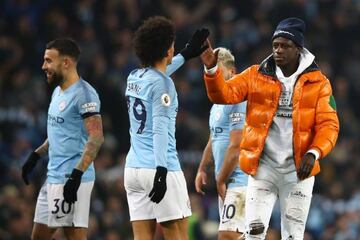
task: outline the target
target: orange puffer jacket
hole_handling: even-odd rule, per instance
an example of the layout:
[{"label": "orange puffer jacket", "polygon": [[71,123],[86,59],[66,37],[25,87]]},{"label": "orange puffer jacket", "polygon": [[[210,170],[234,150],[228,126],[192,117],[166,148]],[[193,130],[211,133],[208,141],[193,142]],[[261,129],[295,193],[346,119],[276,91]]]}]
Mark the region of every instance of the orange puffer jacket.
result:
[{"label": "orange puffer jacket", "polygon": [[[239,159],[241,169],[248,174],[255,175],[257,170],[267,135],[277,109],[281,90],[281,82],[276,78],[275,69],[275,62],[271,56],[260,65],[253,65],[241,73],[236,75],[226,83],[219,68],[214,75],[205,74],[204,77],[208,96],[212,102],[219,104],[234,104],[247,100],[247,110],[246,121],[243,131]],[[329,80],[321,73],[314,61],[304,72],[300,74],[294,87],[293,96],[293,149],[296,168],[299,169],[302,157],[310,149],[316,149],[320,154],[319,159],[323,158],[331,151],[335,144],[338,136],[339,128],[339,123],[336,112],[336,106]],[[320,170],[319,160],[317,160],[311,173],[311,176],[316,175]]]}]

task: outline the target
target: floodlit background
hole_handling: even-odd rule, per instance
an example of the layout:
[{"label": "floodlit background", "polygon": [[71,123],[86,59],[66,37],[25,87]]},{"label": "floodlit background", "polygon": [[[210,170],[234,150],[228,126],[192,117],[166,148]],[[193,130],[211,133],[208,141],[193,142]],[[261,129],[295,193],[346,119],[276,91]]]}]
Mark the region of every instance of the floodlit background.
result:
[{"label": "floodlit background", "polygon": [[[306,239],[328,239],[345,240],[360,239],[360,120],[360,0],[235,0],[231,1],[211,0],[186,1],[156,0],[79,0],[75,1],[45,0],[0,0],[0,239],[29,239],[37,195],[46,173],[46,160],[37,166],[29,186],[25,186],[21,178],[21,167],[29,153],[46,139],[47,108],[49,104],[51,92],[41,68],[45,44],[57,37],[71,36],[81,45],[82,53],[79,68],[80,75],[96,88],[102,101],[102,113],[105,136],[105,143],[95,163],[97,178],[92,196],[89,230],[89,240],[123,240],[132,239],[132,234],[123,182],[123,169],[125,156],[129,147],[128,120],[124,94],[127,74],[139,64],[132,50],[131,39],[134,31],[148,16],[163,15],[172,19],[176,27],[176,53],[183,47],[197,27],[205,26],[211,29],[211,40],[215,47],[222,46],[233,50],[239,72],[253,64],[260,63],[271,51],[271,36],[278,22],[287,17],[296,16],[306,20],[305,46],[316,55],[316,61],[332,83],[341,125],[340,135],[336,147],[330,155],[321,161],[322,172],[316,178],[312,203],[307,225]],[[207,98],[202,78],[202,66],[198,59],[189,62],[173,75],[179,97],[179,109],[177,123],[177,146],[187,181],[193,212],[190,222],[190,239],[216,239],[218,215],[216,190],[213,179],[207,186],[206,197],[194,192],[194,179],[203,149],[208,139],[208,117],[211,104]],[[267,239],[280,239],[279,233],[280,219],[279,212],[275,208]],[[60,231],[55,239],[63,239]]]}]

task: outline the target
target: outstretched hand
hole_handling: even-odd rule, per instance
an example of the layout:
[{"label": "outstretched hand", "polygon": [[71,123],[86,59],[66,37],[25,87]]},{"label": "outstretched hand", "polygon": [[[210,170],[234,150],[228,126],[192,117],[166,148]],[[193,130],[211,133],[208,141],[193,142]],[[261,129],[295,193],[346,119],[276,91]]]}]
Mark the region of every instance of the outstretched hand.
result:
[{"label": "outstretched hand", "polygon": [[217,63],[218,58],[218,54],[219,50],[216,50],[214,53],[214,49],[213,49],[209,40],[209,39],[206,40],[207,44],[205,44],[209,47],[200,55],[200,57],[203,63],[206,67],[208,69],[214,68]]}]

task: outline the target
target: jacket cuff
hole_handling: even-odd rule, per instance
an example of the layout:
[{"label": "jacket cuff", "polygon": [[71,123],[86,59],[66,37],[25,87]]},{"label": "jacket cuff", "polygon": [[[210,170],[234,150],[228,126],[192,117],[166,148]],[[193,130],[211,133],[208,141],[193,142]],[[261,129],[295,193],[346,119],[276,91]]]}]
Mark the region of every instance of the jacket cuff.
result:
[{"label": "jacket cuff", "polygon": [[313,149],[309,149],[311,150],[307,151],[307,153],[310,153],[314,155],[315,156],[315,160],[318,160],[320,156],[320,154],[317,150]]},{"label": "jacket cuff", "polygon": [[218,67],[217,63],[213,68],[207,69],[205,65],[204,66],[204,70],[206,74],[210,75],[214,75],[216,72],[218,68]]}]

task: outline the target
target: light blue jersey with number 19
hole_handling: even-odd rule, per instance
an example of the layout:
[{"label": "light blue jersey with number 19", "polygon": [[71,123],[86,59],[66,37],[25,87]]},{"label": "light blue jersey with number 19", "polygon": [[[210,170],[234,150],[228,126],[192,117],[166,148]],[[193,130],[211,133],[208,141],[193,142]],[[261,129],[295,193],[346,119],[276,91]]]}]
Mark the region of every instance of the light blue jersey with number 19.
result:
[{"label": "light blue jersey with number 19", "polygon": [[181,55],[178,55],[172,59],[172,64],[168,66],[166,74],[163,73],[153,68],[142,68],[133,70],[128,76],[126,94],[130,126],[130,136],[131,146],[126,159],[126,163],[125,167],[138,168],[147,168],[154,169],[158,166],[166,167],[170,171],[179,171],[181,168],[176,150],[175,129],[175,124],[178,107],[177,93],[173,81],[169,76],[185,62]]}]

